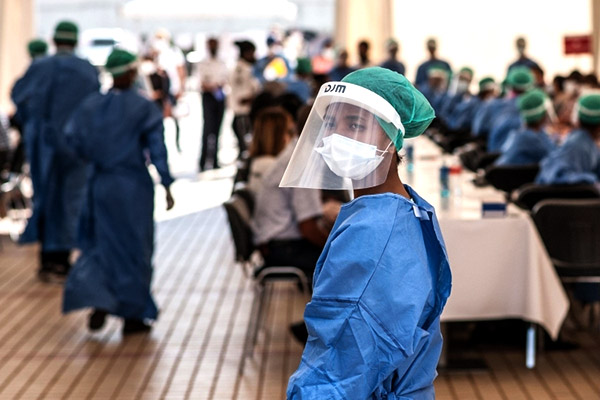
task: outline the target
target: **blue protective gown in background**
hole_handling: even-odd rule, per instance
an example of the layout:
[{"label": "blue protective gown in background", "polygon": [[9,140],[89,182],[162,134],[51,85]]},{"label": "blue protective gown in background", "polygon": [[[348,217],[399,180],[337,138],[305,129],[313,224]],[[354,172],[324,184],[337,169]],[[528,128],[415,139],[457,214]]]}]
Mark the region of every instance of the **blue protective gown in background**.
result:
[{"label": "blue protective gown in background", "polygon": [[24,93],[20,93],[27,101],[27,112],[25,132],[26,147],[30,162],[32,179],[36,193],[32,215],[24,232],[20,239],[20,243],[42,241],[42,251],[68,251],[76,246],[77,229],[85,188],[87,173],[86,165],[82,160],[70,153],[64,144],[63,132],[66,121],[86,96],[99,90],[98,74],[96,69],[88,62],[77,57],[71,53],[62,52],[31,64],[24,77],[28,82],[24,83]]},{"label": "blue protective gown in background", "polygon": [[487,140],[487,152],[499,152],[506,141],[511,131],[518,129],[522,126],[522,121],[518,110],[510,110],[497,117],[495,123],[492,127]]},{"label": "blue protective gown in background", "polygon": [[449,128],[453,130],[464,130],[471,131],[472,122],[477,111],[484,102],[478,96],[473,96],[459,103],[449,115],[446,122]]},{"label": "blue protective gown in background", "polygon": [[92,169],[82,221],[82,254],[69,274],[65,288],[63,308],[64,312],[86,307],[101,309],[122,318],[156,319],[157,309],[150,292],[154,231],[153,213],[154,207],[154,185],[147,168],[148,157],[160,174],[162,185],[169,186],[172,182],[167,162],[167,153],[163,137],[163,122],[162,113],[154,103],[142,97],[133,89],[122,91],[112,89],[107,95],[96,94],[89,97],[77,111],[66,130],[67,139],[77,153],[89,162]]},{"label": "blue protective gown in background", "polygon": [[440,330],[440,315],[450,292],[451,276],[444,244],[434,209],[406,185],[413,202],[392,193],[362,196],[343,206],[316,267],[314,278],[313,296],[305,311],[304,317],[309,336],[299,367],[290,379],[287,391],[288,399],[302,400],[325,399],[434,399],[433,383],[442,346]]},{"label": "blue protective gown in background", "polygon": [[595,183],[600,181],[600,150],[589,133],[582,129],[578,129],[569,134],[564,143],[558,148],[541,161],[540,171],[536,179],[536,183],[543,184],[566,184],[589,183]]},{"label": "blue protective gown in background", "polygon": [[496,165],[520,165],[537,164],[545,157],[557,147],[544,130],[536,131],[529,128],[523,128],[511,131],[508,138],[501,149],[501,155],[495,162]]},{"label": "blue protective gown in background", "polygon": [[514,98],[495,98],[483,103],[483,105],[479,108],[474,116],[472,124],[472,132],[474,136],[487,138],[496,123],[497,119],[503,115],[507,111],[516,111],[518,114],[517,102],[516,97]]},{"label": "blue protective gown in background", "polygon": [[435,67],[440,67],[446,69],[450,74],[452,70],[449,63],[443,60],[439,59],[429,59],[421,64],[418,68],[415,80],[415,85],[420,91],[422,88],[422,86],[426,84],[428,80],[428,72],[430,68]]}]

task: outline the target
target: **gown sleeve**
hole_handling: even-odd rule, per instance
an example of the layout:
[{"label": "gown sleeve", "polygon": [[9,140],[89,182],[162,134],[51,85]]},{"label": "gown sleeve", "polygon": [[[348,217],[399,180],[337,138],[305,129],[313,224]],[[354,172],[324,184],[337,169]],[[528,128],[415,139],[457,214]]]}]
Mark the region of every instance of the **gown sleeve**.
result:
[{"label": "gown sleeve", "polygon": [[[326,246],[327,256],[316,280],[312,299],[306,308],[304,317],[309,336],[298,370],[291,377],[288,385],[287,398],[296,400],[319,399],[367,399],[396,371],[401,376],[408,368],[414,354],[418,353],[425,344],[429,333],[418,326],[429,292],[427,286],[431,285],[419,267],[418,255],[403,256],[398,246],[411,246],[398,240],[390,240],[391,231],[382,226],[377,229],[348,229]],[[397,263],[386,266],[384,252],[392,252]]]},{"label": "gown sleeve", "polygon": [[580,165],[584,162],[580,153],[572,149],[559,148],[556,152],[552,153],[542,161],[540,173],[536,179],[536,183],[545,184],[575,184],[580,183],[587,184],[591,184],[597,181],[598,177],[592,172],[585,172],[585,166]]},{"label": "gown sleeve", "polygon": [[158,108],[154,103],[148,102],[148,115],[143,130],[143,135],[149,151],[152,164],[155,166],[161,178],[161,183],[164,187],[168,188],[174,180],[170,173],[168,163],[167,150],[164,141],[164,136],[163,119],[162,114]]}]

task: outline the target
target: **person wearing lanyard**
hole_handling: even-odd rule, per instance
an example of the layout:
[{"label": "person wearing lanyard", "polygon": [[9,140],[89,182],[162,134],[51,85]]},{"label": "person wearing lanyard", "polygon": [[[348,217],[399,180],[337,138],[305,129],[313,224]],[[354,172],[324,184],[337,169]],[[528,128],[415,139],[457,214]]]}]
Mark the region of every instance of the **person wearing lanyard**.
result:
[{"label": "person wearing lanyard", "polygon": [[299,367],[288,382],[287,399],[433,399],[436,368],[441,351],[440,315],[450,293],[451,275],[444,243],[434,209],[411,188],[401,182],[398,174],[399,152],[405,138],[412,138],[423,133],[435,116],[432,108],[422,94],[400,74],[380,67],[371,67],[351,73],[340,82],[325,83],[321,88],[281,182],[281,186],[353,191],[355,199],[342,207],[317,264],[313,279],[313,295],[303,314],[309,335]]},{"label": "person wearing lanyard", "polygon": [[126,51],[115,48],[107,59],[106,69],[114,78],[113,88],[106,94],[95,94],[86,98],[66,126],[66,140],[73,152],[89,162],[92,170],[88,181],[87,199],[81,223],[81,254],[68,277],[65,287],[63,306],[64,313],[88,307],[94,310],[90,315],[88,326],[93,332],[103,327],[107,314],[124,318],[123,334],[147,332],[151,327],[148,322],[157,318],[157,309],[150,291],[154,242],[154,184],[147,168],[147,162],[154,163],[166,192],[167,210],[175,205],[169,189],[173,179],[169,172],[163,134],[163,116],[156,103],[142,96],[133,86],[137,73],[136,56]]}]

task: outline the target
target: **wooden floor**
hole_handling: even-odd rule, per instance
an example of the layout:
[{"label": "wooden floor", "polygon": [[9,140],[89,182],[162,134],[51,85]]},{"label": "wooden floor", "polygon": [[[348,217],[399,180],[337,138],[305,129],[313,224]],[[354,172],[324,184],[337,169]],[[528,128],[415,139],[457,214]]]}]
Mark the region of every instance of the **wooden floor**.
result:
[{"label": "wooden floor", "polygon": [[[233,248],[224,212],[218,207],[158,223],[156,267],[153,289],[161,313],[151,334],[125,338],[120,334],[121,322],[113,318],[100,333],[90,334],[85,328],[87,311],[64,316],[60,314],[62,286],[40,283],[35,279],[36,263],[35,248],[17,247],[3,236],[0,266],[0,399],[283,399],[288,378],[298,363],[302,348],[287,334],[287,326],[302,316],[303,302],[294,285],[279,284],[274,290],[265,331],[261,332],[254,356],[247,364],[244,377],[237,374],[253,294],[250,283],[233,261]],[[600,399],[600,346],[592,334],[580,335],[584,349],[568,352],[545,352],[538,359],[538,367],[531,371],[525,369],[522,350],[517,347],[487,351],[482,355],[489,367],[484,371],[442,372],[436,382],[437,399]]]}]

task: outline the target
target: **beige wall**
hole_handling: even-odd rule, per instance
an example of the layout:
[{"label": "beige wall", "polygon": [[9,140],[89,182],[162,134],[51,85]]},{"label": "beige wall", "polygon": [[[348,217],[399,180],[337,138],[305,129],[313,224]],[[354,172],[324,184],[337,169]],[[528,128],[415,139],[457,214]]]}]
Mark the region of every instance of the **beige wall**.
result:
[{"label": "beige wall", "polygon": [[347,49],[349,53],[349,63],[352,65],[358,63],[357,54],[357,43],[366,38],[370,43],[370,59],[378,65],[385,58],[384,43],[394,34],[393,18],[394,14],[393,10],[394,0],[336,0],[335,39],[336,45]]},{"label": "beige wall", "polygon": [[27,42],[33,37],[33,0],[0,0],[0,110],[6,112],[11,111],[10,91],[15,80],[23,73],[29,62],[29,58],[26,48]]}]

